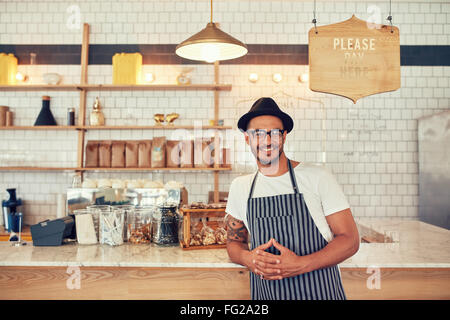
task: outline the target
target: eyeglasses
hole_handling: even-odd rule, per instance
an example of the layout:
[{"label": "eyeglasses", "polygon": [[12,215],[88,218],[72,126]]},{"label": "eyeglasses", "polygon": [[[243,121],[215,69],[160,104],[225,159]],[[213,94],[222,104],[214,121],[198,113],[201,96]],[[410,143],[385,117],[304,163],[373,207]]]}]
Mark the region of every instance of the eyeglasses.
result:
[{"label": "eyeglasses", "polygon": [[283,133],[287,130],[283,129],[274,129],[270,130],[260,129],[250,129],[246,131],[254,138],[263,139],[265,139],[268,134],[271,138],[272,139],[280,139],[283,135]]}]

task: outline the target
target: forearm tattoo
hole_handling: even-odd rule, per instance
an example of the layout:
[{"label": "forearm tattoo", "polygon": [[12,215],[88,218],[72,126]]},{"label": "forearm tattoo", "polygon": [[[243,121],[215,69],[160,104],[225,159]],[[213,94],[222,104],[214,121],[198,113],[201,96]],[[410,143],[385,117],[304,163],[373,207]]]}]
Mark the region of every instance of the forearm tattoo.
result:
[{"label": "forearm tattoo", "polygon": [[248,231],[243,222],[243,221],[236,219],[228,214],[226,221],[227,231],[227,240],[230,241],[236,241],[240,242],[247,243],[248,239]]}]

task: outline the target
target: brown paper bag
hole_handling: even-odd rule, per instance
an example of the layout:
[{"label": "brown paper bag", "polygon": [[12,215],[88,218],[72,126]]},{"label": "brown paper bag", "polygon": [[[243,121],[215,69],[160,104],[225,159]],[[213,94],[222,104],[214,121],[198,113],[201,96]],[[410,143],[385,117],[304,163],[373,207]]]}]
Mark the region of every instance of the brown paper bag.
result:
[{"label": "brown paper bag", "polygon": [[151,166],[151,152],[152,140],[143,140],[138,142],[138,166],[141,168],[150,168]]},{"label": "brown paper bag", "polygon": [[180,205],[189,204],[188,199],[188,192],[186,188],[184,186],[181,190],[180,188]]},{"label": "brown paper bag", "polygon": [[111,151],[111,167],[116,168],[121,168],[125,167],[125,148],[126,142],[124,141],[114,141],[112,142]]},{"label": "brown paper bag", "polygon": [[128,141],[126,142],[125,155],[125,167],[130,168],[137,168],[138,166],[138,156],[139,154],[138,149],[138,145],[139,141]]},{"label": "brown paper bag", "polygon": [[0,126],[6,126],[7,112],[9,111],[9,107],[5,106],[0,106]]},{"label": "brown paper bag", "polygon": [[90,168],[94,168],[98,167],[99,163],[99,141],[88,141],[86,145],[85,160],[85,167]]},{"label": "brown paper bag", "polygon": [[168,140],[166,144],[166,167],[179,167],[180,165],[180,141],[174,140]]},{"label": "brown paper bag", "polygon": [[180,142],[180,167],[185,168],[192,168],[194,165],[194,141],[192,140],[184,140]]},{"label": "brown paper bag", "polygon": [[214,155],[213,151],[214,145],[213,140],[209,138],[196,138],[194,141],[194,167],[213,167],[214,159]]},{"label": "brown paper bag", "polygon": [[112,141],[109,140],[105,141],[100,141],[98,145],[99,153],[99,167],[108,168],[112,167],[111,166],[111,151]]},{"label": "brown paper bag", "polygon": [[151,156],[151,167],[154,168],[164,168],[166,164],[166,138],[164,137],[154,137],[152,141]]},{"label": "brown paper bag", "polygon": [[221,167],[227,168],[231,168],[230,150],[230,148],[222,148],[221,160],[220,165],[221,163]]}]

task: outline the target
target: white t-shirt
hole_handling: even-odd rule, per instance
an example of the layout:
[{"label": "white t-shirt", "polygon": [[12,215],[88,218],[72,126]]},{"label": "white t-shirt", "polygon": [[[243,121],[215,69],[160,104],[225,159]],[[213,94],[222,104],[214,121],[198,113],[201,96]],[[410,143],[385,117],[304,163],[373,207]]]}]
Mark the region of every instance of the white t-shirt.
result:
[{"label": "white t-shirt", "polygon": [[[324,167],[301,162],[293,169],[294,171],[299,191],[303,196],[312,218],[322,235],[328,242],[333,239],[333,235],[329,227],[325,217],[342,210],[349,208],[349,204],[340,186],[330,171]],[[249,230],[247,218],[247,202],[252,182],[256,172],[251,174],[238,177],[233,180],[230,187],[227,203],[226,212],[235,218],[243,221],[247,229]],[[252,198],[263,197],[294,193],[290,177],[288,170],[285,174],[275,177],[268,177],[259,172],[254,188]]]}]

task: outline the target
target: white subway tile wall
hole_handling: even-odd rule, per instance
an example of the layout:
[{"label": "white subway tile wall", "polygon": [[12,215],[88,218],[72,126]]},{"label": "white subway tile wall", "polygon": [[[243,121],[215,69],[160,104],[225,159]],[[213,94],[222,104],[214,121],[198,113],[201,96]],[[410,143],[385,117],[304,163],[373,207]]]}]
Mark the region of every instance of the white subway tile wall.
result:
[{"label": "white subway tile wall", "polygon": [[[220,191],[227,191],[233,178],[255,170],[254,158],[236,127],[237,118],[247,111],[255,100],[262,96],[271,96],[295,119],[294,131],[288,135],[286,150],[287,156],[300,161],[321,163],[323,159],[336,176],[349,200],[354,215],[358,217],[390,217],[413,219],[418,218],[418,180],[417,119],[450,108],[449,67],[402,66],[402,89],[364,98],[354,104],[348,99],[310,91],[306,84],[298,82],[298,76],[309,71],[306,65],[222,65],[220,69],[220,83],[232,83],[232,90],[220,93],[220,119],[234,129],[223,131],[224,145],[231,148],[233,171],[220,173]],[[0,44],[82,44],[82,23],[89,23],[91,27],[90,44],[176,44],[202,29],[210,19],[209,1],[93,1],[0,1]],[[248,44],[307,44],[314,6],[313,1],[216,1],[214,5],[214,21],[219,22],[222,29]],[[181,115],[176,124],[207,124],[213,117],[214,93],[207,91],[89,91],[87,98],[88,115],[96,96],[100,98],[107,125],[153,124],[153,114],[177,112]],[[39,166],[76,167],[77,131],[9,131],[1,130],[0,135],[0,166]],[[450,45],[450,3],[446,1],[393,1],[392,6],[393,23],[400,28],[400,45]],[[5,189],[15,187],[24,202],[25,223],[32,224],[56,215],[56,195],[71,185],[73,172],[14,172],[0,171],[0,190],[3,200],[7,197]],[[14,111],[15,125],[32,125],[40,110],[42,95],[51,95],[51,109],[58,123],[65,124],[67,108],[75,106],[78,117],[79,92],[18,92],[0,92],[0,105],[7,105]],[[353,14],[362,19],[385,23],[389,12],[389,2],[318,1],[316,18],[319,26],[346,20]],[[189,201],[207,201],[207,193],[213,190],[214,174],[206,172],[197,173],[179,172],[123,173],[87,172],[85,178],[105,178],[175,180],[183,182],[189,190]],[[214,75],[212,65],[144,65],[144,73],[154,73],[157,83],[175,83],[178,73],[193,67],[189,73],[193,83],[213,83]],[[162,135],[174,139],[187,135],[193,137],[212,133],[139,130],[87,131],[86,139],[144,139]],[[31,83],[42,83],[42,74],[53,71],[62,74],[64,84],[79,83],[80,65],[19,65],[19,71],[30,76]],[[88,83],[112,83],[112,66],[89,65]],[[249,73],[257,73],[260,79],[255,83],[248,82]],[[271,80],[274,73],[282,74],[283,80],[277,84]]]}]

